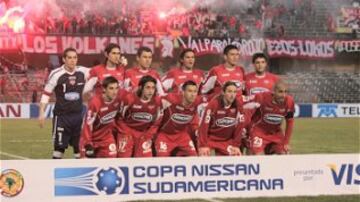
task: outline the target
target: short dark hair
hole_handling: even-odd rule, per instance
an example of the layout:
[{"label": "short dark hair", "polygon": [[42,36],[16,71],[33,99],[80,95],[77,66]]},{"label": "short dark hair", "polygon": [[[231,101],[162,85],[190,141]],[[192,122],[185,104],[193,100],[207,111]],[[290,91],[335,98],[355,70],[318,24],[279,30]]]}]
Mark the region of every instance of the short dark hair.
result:
[{"label": "short dark hair", "polygon": [[185,91],[188,85],[189,86],[197,86],[197,85],[194,81],[190,80],[189,80],[185,82],[184,82],[181,88],[184,92]]},{"label": "short dark hair", "polygon": [[186,48],[185,50],[184,48],[180,54],[179,58],[182,59],[184,59],[186,53],[191,52],[195,53],[193,49],[189,48]]},{"label": "short dark hair", "polygon": [[224,93],[226,91],[227,87],[231,86],[235,86],[237,89],[237,86],[235,82],[231,81],[228,81],[223,85],[222,90]]},{"label": "short dark hair", "polygon": [[109,76],[105,78],[102,83],[102,87],[105,89],[111,84],[116,83],[118,84],[119,82],[116,78],[112,76]]},{"label": "short dark hair", "polygon": [[266,61],[267,62],[268,62],[268,58],[264,53],[261,52],[253,54],[252,59],[252,63],[254,64],[256,60],[256,59],[260,58],[264,58]]},{"label": "short dark hair", "polygon": [[150,75],[147,75],[143,76],[140,80],[138,85],[138,89],[136,93],[138,97],[140,97],[143,91],[144,87],[147,84],[145,83],[151,82],[155,84],[156,87],[157,81],[157,80],[151,76]]},{"label": "short dark hair", "polygon": [[67,57],[67,53],[70,52],[75,52],[77,55],[77,52],[75,48],[70,47],[66,48],[63,52],[63,56],[61,57],[66,58]]},{"label": "short dark hair", "polygon": [[142,46],[144,47],[140,47],[137,51],[137,56],[140,57],[143,52],[151,52],[152,54],[152,50],[148,47]]},{"label": "short dark hair", "polygon": [[226,55],[227,55],[229,51],[234,49],[239,50],[238,47],[232,44],[228,45],[224,48],[223,54]]}]

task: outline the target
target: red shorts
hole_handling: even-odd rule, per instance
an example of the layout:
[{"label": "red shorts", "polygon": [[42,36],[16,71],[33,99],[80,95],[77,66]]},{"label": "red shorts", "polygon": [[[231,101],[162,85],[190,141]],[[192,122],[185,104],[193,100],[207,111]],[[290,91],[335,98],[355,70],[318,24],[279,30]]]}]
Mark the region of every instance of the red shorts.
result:
[{"label": "red shorts", "polygon": [[145,137],[145,133],[143,132],[138,131],[134,130],[128,130],[124,133],[119,133],[118,136],[118,157],[124,158],[127,157],[152,157],[152,139],[149,139]]},{"label": "red shorts", "polygon": [[[99,141],[93,142],[94,151],[95,153],[95,158],[116,158],[117,156],[116,142],[114,137],[111,133],[111,135],[106,136],[107,138],[101,141]],[[80,152],[81,158],[85,158],[85,145],[82,144],[80,139]]]},{"label": "red shorts", "polygon": [[252,154],[271,153],[280,154],[284,154],[288,152],[285,150],[283,142],[284,142],[284,136],[282,132],[280,132],[272,134],[267,134],[262,130],[255,127],[251,129],[250,136],[250,150]]},{"label": "red shorts", "polygon": [[162,157],[166,157],[171,155],[172,152],[176,149],[184,155],[182,156],[197,156],[197,154],[193,141],[192,141],[190,136],[187,132],[183,132],[175,134],[169,134],[161,132],[160,132],[157,137],[155,143],[156,156]]},{"label": "red shorts", "polygon": [[218,141],[208,140],[208,142],[207,144],[209,148],[215,150],[215,154],[218,156],[229,156],[230,154],[230,146],[232,146],[232,144],[233,140],[231,138],[230,140],[224,141]]}]

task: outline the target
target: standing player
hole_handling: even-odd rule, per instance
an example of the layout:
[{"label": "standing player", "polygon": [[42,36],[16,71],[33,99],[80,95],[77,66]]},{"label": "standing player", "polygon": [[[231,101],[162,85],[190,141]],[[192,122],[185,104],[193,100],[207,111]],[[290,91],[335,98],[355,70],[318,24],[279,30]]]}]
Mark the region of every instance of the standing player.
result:
[{"label": "standing player", "polygon": [[164,95],[164,92],[162,87],[161,84],[159,75],[156,70],[155,70],[151,68],[152,60],[152,56],[153,54],[151,49],[147,47],[140,47],[137,52],[137,60],[139,67],[134,67],[127,70],[126,69],[125,76],[124,87],[127,91],[132,92],[136,92],[136,87],[137,87],[140,80],[143,76],[149,75],[156,79],[157,80],[156,89],[158,94],[160,95]]},{"label": "standing player", "polygon": [[116,141],[113,134],[113,130],[115,126],[114,120],[118,112],[119,105],[119,101],[117,98],[119,87],[119,82],[115,77],[109,76],[104,79],[102,83],[103,93],[94,95],[89,102],[87,111],[86,116],[84,119],[82,132],[80,140],[81,157],[86,157],[90,158],[94,157],[99,158],[113,158],[117,157],[117,150]]},{"label": "standing player", "polygon": [[199,139],[198,144],[200,156],[209,156],[212,149],[215,150],[216,155],[242,155],[239,148],[241,143],[241,133],[244,121],[244,116],[242,110],[242,102],[236,99],[237,87],[234,82],[229,81],[224,84],[222,94],[209,102],[200,126],[199,133]]},{"label": "standing player", "polygon": [[236,83],[238,91],[237,96],[241,96],[244,89],[244,85],[245,75],[243,67],[237,65],[239,58],[239,52],[238,48],[234,45],[227,45],[224,49],[224,57],[225,63],[211,68],[206,79],[201,88],[201,93],[208,95],[208,101],[212,98],[221,93],[223,85],[228,81],[232,81]]},{"label": "standing player", "polygon": [[106,57],[104,64],[101,64],[92,68],[90,71],[88,80],[85,86],[84,93],[85,94],[91,92],[95,87],[95,93],[101,95],[102,93],[102,83],[105,78],[111,76],[115,77],[119,82],[120,88],[121,86],[122,88],[124,79],[125,69],[122,65],[126,65],[127,62],[125,58],[121,57],[120,48],[120,46],[116,44],[112,43],[109,43],[105,49],[105,59]]},{"label": "standing player", "polygon": [[[295,110],[293,98],[289,95],[287,95],[287,91],[288,87],[285,83],[279,80],[274,86],[273,92],[266,92],[255,95],[254,101],[259,107],[256,113],[260,113],[260,118],[258,122],[254,124],[254,125],[250,132],[250,153],[256,155],[263,154],[266,147],[270,146],[269,150],[269,153],[281,154],[285,154],[289,152],[289,143],[292,132],[294,121],[294,114]],[[286,120],[286,124],[285,135],[283,133],[281,128],[281,124],[284,118]]]},{"label": "standing player", "polygon": [[82,120],[82,95],[88,71],[87,68],[76,66],[78,59],[76,50],[72,48],[68,48],[64,50],[62,59],[64,63],[64,65],[51,71],[40,101],[39,114],[39,119],[40,127],[44,127],[45,115],[45,108],[49,100],[52,93],[55,92],[56,100],[55,107],[53,113],[54,114],[53,121],[53,140],[54,144],[53,159],[60,159],[63,157],[65,150],[69,144],[73,147],[75,158],[80,158],[79,142]]},{"label": "standing player", "polygon": [[186,81],[191,80],[195,82],[198,86],[199,87],[204,78],[204,73],[202,70],[198,69],[194,69],[195,59],[195,54],[193,50],[191,49],[184,49],[181,53],[180,55],[180,59],[181,67],[177,68],[173,68],[167,72],[165,76],[162,79],[162,84],[166,92],[172,92],[176,93],[180,91],[181,89],[182,84]]},{"label": "standing player", "polygon": [[[266,71],[268,66],[268,59],[264,53],[255,53],[252,58],[252,62],[255,69],[255,71],[246,75],[245,82],[245,87],[246,93],[248,100],[257,93],[268,92],[272,91],[274,85],[279,79],[277,75],[271,73]],[[247,116],[252,118],[251,122],[246,125],[246,131],[249,132],[254,123],[255,123],[260,119],[259,114],[252,116],[255,110],[251,109],[246,109],[245,112]],[[244,135],[242,142],[242,150],[249,147],[248,133]]]},{"label": "standing player", "polygon": [[278,80],[279,79],[277,75],[271,73],[266,71],[268,66],[268,59],[264,53],[255,53],[252,58],[252,62],[254,66],[255,70],[255,71],[246,75],[245,84],[245,88],[247,95],[254,95],[258,93],[272,91],[274,85]]},{"label": "standing player", "polygon": [[155,97],[157,80],[148,75],[141,78],[139,82],[139,86],[137,92],[128,94],[122,101],[121,106],[120,118],[117,121],[117,125],[119,129],[118,139],[119,144],[118,157],[152,157],[152,140],[158,129],[160,120],[160,98],[156,96]]},{"label": "standing player", "polygon": [[203,101],[202,98],[197,96],[198,92],[198,88],[195,82],[191,81],[186,81],[182,86],[182,93],[169,94],[162,99],[163,115],[158,134],[155,143],[155,148],[157,156],[163,157],[164,156],[170,156],[172,152],[176,149],[184,156],[196,156],[197,154],[194,143],[191,138],[190,134],[195,132],[199,126],[199,109]]}]

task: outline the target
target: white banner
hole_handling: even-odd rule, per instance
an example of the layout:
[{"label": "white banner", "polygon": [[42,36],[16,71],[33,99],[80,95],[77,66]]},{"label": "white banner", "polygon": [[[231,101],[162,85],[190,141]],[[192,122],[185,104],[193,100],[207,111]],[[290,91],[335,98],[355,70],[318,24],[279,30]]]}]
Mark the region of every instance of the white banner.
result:
[{"label": "white banner", "polygon": [[0,103],[0,119],[7,118],[15,119],[22,118],[30,118],[30,109],[29,104],[11,103]]},{"label": "white banner", "polygon": [[315,117],[331,117],[335,118],[340,117],[347,117],[360,118],[360,104],[355,103],[353,104],[337,104],[333,103],[335,104],[313,104],[312,111],[312,116]]},{"label": "white banner", "polygon": [[209,198],[217,197],[222,198],[255,197],[282,196],[318,195],[332,195],[359,194],[360,182],[360,154],[339,154],[337,155],[305,155],[226,157],[158,158],[116,159],[57,160],[6,160],[1,162],[2,179],[6,179],[6,183],[1,185],[2,189],[1,202],[28,201],[41,201],[72,202],[141,200],[158,199],[168,199]]}]

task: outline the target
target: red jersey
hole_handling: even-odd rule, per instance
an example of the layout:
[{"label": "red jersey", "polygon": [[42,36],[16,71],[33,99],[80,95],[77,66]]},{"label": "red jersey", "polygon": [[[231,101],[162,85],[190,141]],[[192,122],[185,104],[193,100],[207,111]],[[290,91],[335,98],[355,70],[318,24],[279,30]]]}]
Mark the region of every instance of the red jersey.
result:
[{"label": "red jersey", "polygon": [[111,76],[115,77],[119,82],[119,86],[122,87],[123,85],[124,78],[125,74],[125,68],[121,66],[119,66],[113,69],[110,69],[106,68],[104,64],[99,64],[101,65],[96,66],[91,69],[89,73],[89,77],[84,90],[84,93],[88,92],[95,88],[95,93],[98,94],[102,94],[102,83],[105,78]]},{"label": "red jersey", "polygon": [[184,70],[181,68],[171,68],[162,79],[162,84],[165,91],[166,92],[172,92],[176,93],[180,91],[181,91],[181,87],[183,83],[189,80],[190,80],[194,81],[197,85],[199,87],[201,83],[204,79],[204,74],[203,70],[198,69],[190,70]]},{"label": "red jersey", "polygon": [[159,119],[161,102],[159,97],[155,96],[149,101],[147,102],[142,101],[135,93],[128,93],[125,97],[121,102],[121,110],[120,119],[116,122],[120,126],[120,130],[128,127],[134,130],[139,131],[147,131],[147,133],[155,134],[157,132],[158,124],[160,124],[155,122]]},{"label": "red jersey", "polygon": [[253,72],[248,74],[247,74],[245,78],[245,88],[248,96],[249,95],[254,95],[258,93],[272,91],[273,87],[275,84],[279,79],[277,75],[267,72],[262,76],[257,76],[255,72]]},{"label": "red jersey", "polygon": [[183,106],[182,102],[183,98],[183,94],[172,93],[162,98],[162,104],[163,114],[162,121],[160,125],[160,130],[168,134],[176,134],[184,131],[193,132],[198,129],[200,120],[199,113],[200,109],[205,102],[205,101],[202,97],[198,96],[194,102],[189,106]]},{"label": "red jersey", "polygon": [[112,135],[112,131],[114,127],[114,119],[116,116],[119,109],[119,103],[118,99],[115,99],[111,102],[105,102],[102,95],[94,95],[88,104],[88,108],[86,116],[83,125],[82,134],[83,144],[85,145],[89,144],[93,144],[97,142],[106,140],[108,135]]},{"label": "red jersey", "polygon": [[201,122],[199,130],[199,147],[207,146],[207,140],[218,141],[227,141],[233,138],[233,146],[240,146],[241,142],[241,131],[239,127],[242,127],[244,122],[244,118],[242,106],[242,101],[235,100],[233,104],[229,108],[225,108],[223,102],[222,97],[220,96],[210,101],[204,112],[204,117]]},{"label": "red jersey", "polygon": [[267,134],[273,134],[281,131],[281,124],[284,119],[288,120],[291,119],[292,121],[295,111],[295,106],[293,98],[291,96],[287,95],[283,104],[275,104],[273,101],[273,94],[270,92],[263,92],[265,93],[256,94],[254,101],[260,105],[256,113],[260,113],[260,119],[255,123],[254,127],[261,129]]},{"label": "red jersey", "polygon": [[209,97],[212,98],[219,94],[222,90],[222,86],[228,81],[232,81],[236,83],[238,88],[238,93],[237,97],[242,95],[242,90],[244,90],[244,86],[245,74],[244,70],[241,66],[237,66],[232,70],[230,70],[226,69],[224,64],[221,64],[210,69],[210,70],[207,77],[202,85],[201,92],[203,94],[209,94]]},{"label": "red jersey", "polygon": [[147,75],[151,76],[157,80],[156,88],[158,96],[159,95],[164,95],[164,92],[160,81],[160,77],[158,73],[153,69],[145,70],[140,69],[140,67],[132,67],[134,68],[127,69],[125,72],[125,76],[124,87],[127,91],[132,92],[136,91],[137,88],[140,80],[142,77]]}]

